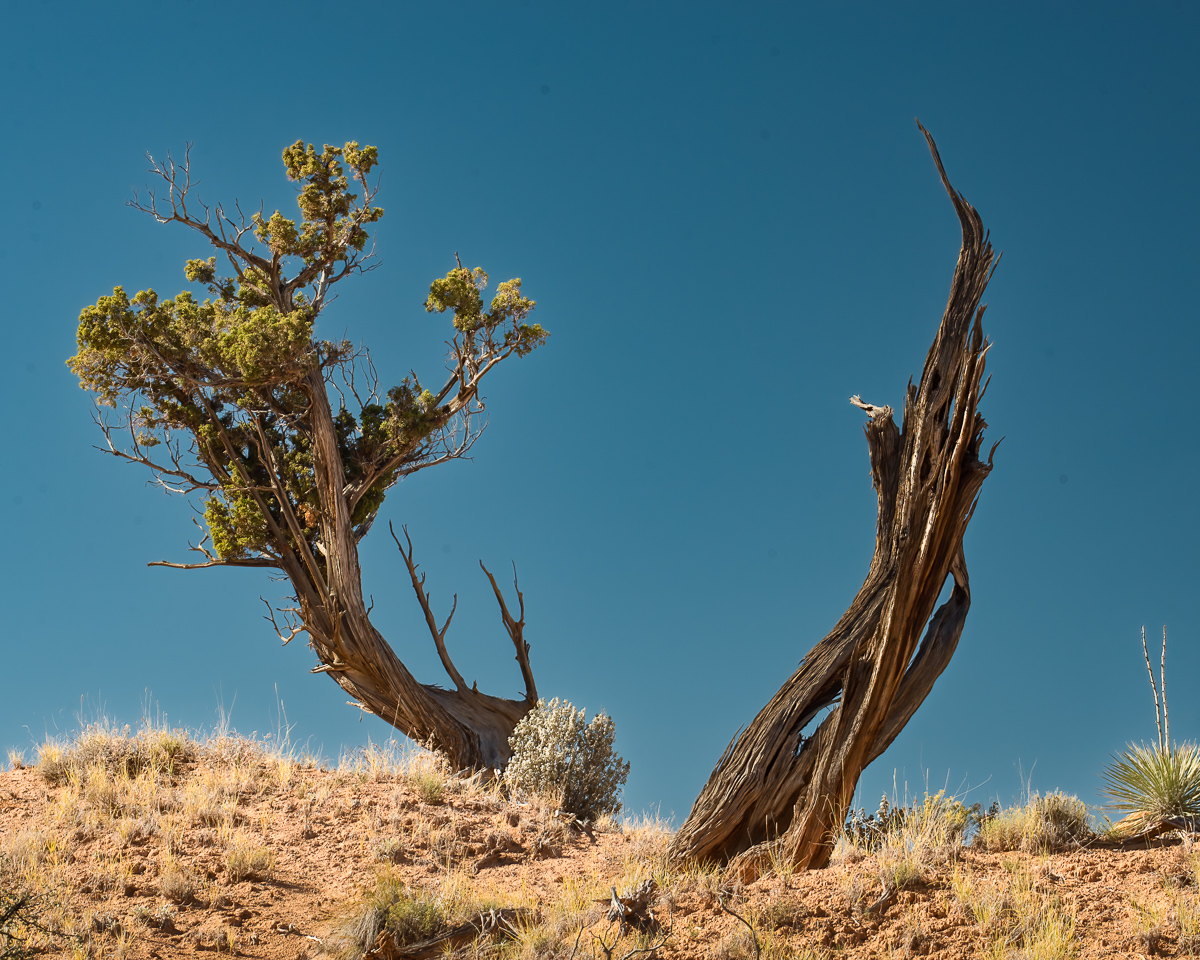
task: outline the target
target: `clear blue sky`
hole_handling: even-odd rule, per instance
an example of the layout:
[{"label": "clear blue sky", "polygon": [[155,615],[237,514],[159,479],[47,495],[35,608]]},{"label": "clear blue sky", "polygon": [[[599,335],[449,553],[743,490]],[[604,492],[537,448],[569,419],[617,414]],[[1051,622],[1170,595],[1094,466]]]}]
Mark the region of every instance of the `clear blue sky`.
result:
[{"label": "clear blue sky", "polygon": [[[461,671],[490,692],[514,696],[521,682],[478,559],[500,573],[517,563],[540,691],[616,717],[619,749],[632,763],[627,805],[683,817],[719,755],[849,604],[869,566],[875,516],[861,414],[846,398],[899,406],[907,378],[917,375],[945,303],[960,233],[913,117],[934,133],[952,181],[978,209],[1004,257],[988,294],[991,386],[982,404],[992,440],[1005,437],[965,542],[974,599],[957,657],[906,731],[860,782],[864,805],[897,782],[1013,800],[1022,766],[1036,789],[1063,788],[1093,803],[1110,753],[1155,733],[1138,629],[1168,627],[1172,732],[1198,737],[1197,444],[1191,439],[1197,360],[1199,12],[1194,4],[722,4],[688,3],[236,4],[223,2],[75,4],[47,0],[5,5],[0,260],[8,347],[2,390],[0,498],[5,520],[0,747],[23,748],[74,725],[82,700],[135,724],[147,699],[180,725],[211,726],[222,702],[241,732],[274,729],[280,699],[296,739],[331,756],[390,729],[350,708],[299,639],[281,651],[259,602],[287,592],[256,571],[148,569],[146,561],[186,558],[190,508],[146,486],[143,473],[96,452],[88,399],[67,369],[79,310],[117,285],[177,293],[184,259],[209,255],[193,234],[156,224],[123,205],[146,181],[144,153],[191,152],[203,199],[292,209],[279,152],[292,141],[378,144],[383,172],[379,270],[341,286],[321,332],[368,343],[385,378],[441,375],[446,323],[421,309],[430,282],[461,256],[499,280],[520,275],[552,340],[489,379],[490,427],[467,461],[424,472],[392,491],[383,518],[408,524],[438,611],[460,594],[449,642]],[[362,554],[381,629],[420,680],[444,680],[392,541],[378,525]]]}]

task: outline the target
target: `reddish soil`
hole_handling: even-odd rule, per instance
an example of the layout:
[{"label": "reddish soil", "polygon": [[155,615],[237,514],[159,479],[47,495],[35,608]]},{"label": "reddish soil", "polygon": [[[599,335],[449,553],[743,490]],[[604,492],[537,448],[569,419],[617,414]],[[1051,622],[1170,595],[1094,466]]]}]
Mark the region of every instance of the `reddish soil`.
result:
[{"label": "reddish soil", "polygon": [[[507,801],[493,792],[447,787],[440,801],[420,801],[403,777],[373,777],[308,769],[302,775],[303,788],[261,785],[236,803],[236,823],[274,854],[273,870],[257,880],[232,877],[219,829],[196,822],[167,842],[160,831],[119,835],[115,829],[77,828],[44,856],[47,881],[38,902],[44,922],[74,931],[75,936],[37,942],[47,956],[170,958],[225,952],[249,958],[316,958],[337,919],[344,916],[385,862],[412,887],[440,888],[450,875],[487,887],[493,900],[511,894],[514,906],[531,906],[550,915],[573,889],[588,901],[605,897],[609,887],[660,870],[658,953],[661,958],[755,957],[747,928],[722,906],[755,923],[763,956],[913,957],[962,958],[981,956],[997,938],[1009,938],[1010,955],[1021,955],[1021,935],[1000,919],[989,929],[962,899],[963,877],[977,890],[1006,889],[1025,876],[1036,898],[1075,920],[1074,941],[1078,957],[1182,956],[1200,951],[1200,943],[1187,937],[1200,903],[1197,886],[1198,857],[1189,838],[1166,839],[1143,849],[1084,849],[1049,855],[960,851],[873,912],[868,909],[881,892],[877,866],[871,857],[789,877],[768,876],[746,887],[723,889],[717,874],[664,874],[660,868],[666,833],[652,826],[598,829],[594,839],[565,829],[547,808]],[[34,768],[0,773],[0,851],[9,851],[7,867],[0,861],[0,891],[18,883],[11,855],[23,838],[54,828],[57,793]],[[640,944],[631,934],[613,949],[616,932],[597,904],[585,915],[592,925],[579,935],[581,912],[549,929],[540,947],[513,945],[511,956],[602,957],[618,960]],[[196,881],[194,892],[175,901],[164,895],[163,870],[168,856]]]}]

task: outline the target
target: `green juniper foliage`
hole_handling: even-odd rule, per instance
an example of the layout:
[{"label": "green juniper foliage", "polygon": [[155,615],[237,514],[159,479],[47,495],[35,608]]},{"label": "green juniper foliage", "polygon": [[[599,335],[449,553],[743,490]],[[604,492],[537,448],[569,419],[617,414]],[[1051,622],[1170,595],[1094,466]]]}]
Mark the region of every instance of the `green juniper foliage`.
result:
[{"label": "green juniper foliage", "polygon": [[[461,375],[437,395],[412,376],[384,391],[362,385],[366,354],[348,341],[321,340],[313,331],[334,283],[366,268],[368,227],[384,216],[368,178],[379,159],[375,146],[314,147],[299,140],[282,152],[287,178],[298,183],[299,222],[276,212],[234,222],[220,206],[210,210],[192,201],[189,164],[155,164],[154,171],[169,185],[169,201],[132,204],[163,222],[180,221],[202,233],[229,264],[231,276],[220,273],[217,256],[187,261],[184,274],[206,294],[185,290],[169,300],[148,289],[130,297],[121,286],[81,312],[77,353],[68,364],[102,407],[121,408],[127,420],[103,420],[112,453],[150,465],[167,488],[201,494],[212,560],[235,565],[284,565],[284,556],[300,547],[319,569],[326,561],[322,541],[333,518],[320,493],[312,423],[314,391],[337,383],[341,402],[333,414],[340,474],[356,538],[366,531],[389,490],[402,476],[461,451],[468,434],[450,434],[451,419],[478,410],[477,381],[488,368],[510,354],[525,356],[549,336],[539,325],[525,322],[535,303],[521,295],[521,279],[505,281],[485,312],[481,293],[488,280],[483,270],[457,267],[432,284],[426,310],[452,313],[456,335],[449,358]],[[130,429],[132,446],[121,449],[116,428]]]}]

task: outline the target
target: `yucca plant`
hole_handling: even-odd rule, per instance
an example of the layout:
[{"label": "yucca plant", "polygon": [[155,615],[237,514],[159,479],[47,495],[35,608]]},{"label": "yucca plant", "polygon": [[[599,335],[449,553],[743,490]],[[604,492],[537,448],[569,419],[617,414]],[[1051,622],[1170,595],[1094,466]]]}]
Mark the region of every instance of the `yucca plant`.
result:
[{"label": "yucca plant", "polygon": [[1106,785],[1104,792],[1112,798],[1113,808],[1130,813],[1140,813],[1153,820],[1175,818],[1200,819],[1200,747],[1194,742],[1172,743],[1169,733],[1169,718],[1165,693],[1166,628],[1164,627],[1159,682],[1155,682],[1143,627],[1142,644],[1154,696],[1158,734],[1158,744],[1131,745],[1102,772]]},{"label": "yucca plant", "polygon": [[1127,812],[1141,812],[1154,819],[1183,818],[1200,818],[1200,750],[1195,743],[1131,745],[1102,773],[1107,784],[1104,792],[1112,798],[1112,807]]}]

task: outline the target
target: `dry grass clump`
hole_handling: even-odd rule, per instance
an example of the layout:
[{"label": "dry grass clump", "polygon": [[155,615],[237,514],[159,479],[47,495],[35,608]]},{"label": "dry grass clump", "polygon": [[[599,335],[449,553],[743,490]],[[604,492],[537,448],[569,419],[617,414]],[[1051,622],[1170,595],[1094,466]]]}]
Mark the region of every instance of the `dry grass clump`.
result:
[{"label": "dry grass clump", "polygon": [[26,827],[17,831],[5,846],[3,852],[3,862],[6,873],[24,881],[37,874],[42,867],[53,863],[59,859],[60,850],[56,849],[55,838],[52,832],[47,828]]},{"label": "dry grass clump", "polygon": [[1024,805],[1005,809],[981,823],[979,830],[973,841],[973,846],[988,852],[1019,851],[1030,853],[1061,851],[1075,848],[1094,838],[1086,805],[1075,797],[1056,792],[1041,796],[1034,793]]},{"label": "dry grass clump", "polygon": [[248,773],[237,766],[225,766],[202,767],[184,784],[180,801],[181,812],[196,823],[205,826],[216,826],[232,824],[239,798],[250,790],[253,781]]},{"label": "dry grass clump", "polygon": [[267,880],[274,874],[275,856],[268,846],[257,843],[242,830],[238,830],[229,839],[226,845],[224,863],[230,880],[235,883],[245,880]]},{"label": "dry grass clump", "polygon": [[[626,873],[623,881],[635,886],[643,880],[653,877],[662,888],[673,872],[667,861],[667,853],[672,834],[671,824],[660,816],[652,814],[644,814],[610,826],[609,830],[618,830],[626,840],[623,850],[623,863]],[[597,825],[597,829],[605,829]]]},{"label": "dry grass clump", "polygon": [[368,741],[367,745],[344,754],[338,764],[339,772],[352,774],[362,780],[379,781],[385,779],[397,780],[424,802],[432,805],[441,804],[448,792],[470,791],[481,786],[482,780],[477,777],[464,779],[452,775],[444,759],[429,751],[406,749],[392,738],[381,745]]},{"label": "dry grass clump", "polygon": [[949,864],[957,857],[970,816],[968,809],[959,801],[946,797],[943,790],[934,795],[928,795],[903,818],[898,828],[885,832],[875,855],[880,879],[885,891],[906,889],[923,880],[932,868]]},{"label": "dry grass clump", "polygon": [[1179,950],[1191,958],[1200,954],[1200,906],[1195,897],[1185,893],[1181,893],[1176,896],[1174,904],[1174,916],[1179,935],[1178,940]]},{"label": "dry grass clump", "polygon": [[441,804],[449,786],[450,776],[445,764],[439,757],[427,752],[412,757],[404,767],[401,776],[402,780],[421,801],[432,805]]},{"label": "dry grass clump", "polygon": [[327,953],[340,960],[360,960],[386,930],[398,945],[412,944],[436,935],[446,924],[448,916],[442,903],[426,891],[416,890],[405,884],[395,872],[385,868],[379,872],[359,903],[325,939],[324,947]]},{"label": "dry grass clump", "polygon": [[[143,871],[154,878],[149,888],[169,903],[189,904],[206,895],[211,881],[200,876],[180,858],[188,838],[211,828],[229,839],[224,863],[233,881],[269,876],[274,862],[271,851],[235,829],[238,805],[256,795],[280,791],[284,780],[292,780],[301,763],[285,745],[269,749],[263,742],[240,737],[223,728],[205,738],[146,720],[136,729],[102,720],[84,725],[74,737],[49,739],[37,748],[36,770],[52,791],[42,825],[11,832],[0,847],[0,888],[22,889],[43,906],[40,926],[31,930],[27,947],[44,951],[63,936],[81,938],[86,953],[95,938],[111,934],[105,948],[123,954],[119,941],[129,931],[108,929],[89,912],[70,906],[77,893],[100,899],[124,895],[147,882],[134,878]],[[84,880],[77,877],[80,861],[88,864]]]},{"label": "dry grass clump", "polygon": [[172,902],[185,904],[193,901],[200,887],[198,878],[184,865],[179,862],[173,854],[167,852],[160,858],[157,888],[160,895]]},{"label": "dry grass clump", "polygon": [[51,739],[38,747],[38,770],[50,785],[59,785],[73,779],[82,780],[89,770],[101,769],[126,778],[133,778],[146,769],[170,776],[175,774],[182,765],[196,760],[197,743],[184,731],[155,725],[147,719],[134,734],[128,725],[119,728],[106,719],[85,726],[70,742]]},{"label": "dry grass clump", "polygon": [[[875,891],[862,882],[861,871],[848,875],[848,895],[855,915],[877,916],[891,907],[899,892],[927,883],[938,870],[956,862],[962,849],[964,835],[969,826],[977,820],[978,812],[940,791],[909,807],[894,807],[884,798],[877,813],[867,818],[860,810],[848,819],[845,831],[835,847],[832,862],[846,867],[867,861],[877,875],[879,886]],[[777,864],[774,869],[786,882],[789,872],[787,864]]]},{"label": "dry grass clump", "polygon": [[413,762],[417,755],[405,749],[394,739],[389,739],[380,745],[368,739],[367,744],[342,754],[337,766],[338,771],[345,774],[352,774],[362,780],[378,781],[399,776],[404,773]]},{"label": "dry grass clump", "polygon": [[1007,884],[978,883],[969,874],[956,872],[951,883],[957,900],[974,920],[984,940],[979,956],[999,960],[1020,957],[1035,960],[1070,960],[1079,954],[1075,933],[1075,918],[1058,896],[1042,891],[1028,868],[1013,864]]}]

